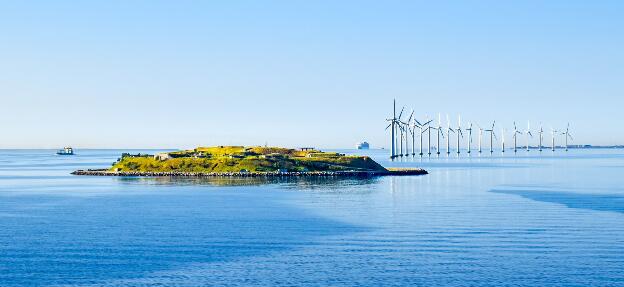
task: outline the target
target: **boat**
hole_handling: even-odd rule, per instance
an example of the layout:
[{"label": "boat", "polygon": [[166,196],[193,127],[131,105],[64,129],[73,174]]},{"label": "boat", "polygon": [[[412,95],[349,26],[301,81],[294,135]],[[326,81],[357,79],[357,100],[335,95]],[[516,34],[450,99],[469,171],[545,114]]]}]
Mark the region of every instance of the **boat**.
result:
[{"label": "boat", "polygon": [[59,155],[73,155],[74,153],[72,148],[70,147],[64,147],[63,149],[59,150],[58,150],[56,154]]},{"label": "boat", "polygon": [[361,142],[357,144],[356,148],[360,150],[365,149],[369,149],[369,143],[368,143],[364,141],[365,142]]}]

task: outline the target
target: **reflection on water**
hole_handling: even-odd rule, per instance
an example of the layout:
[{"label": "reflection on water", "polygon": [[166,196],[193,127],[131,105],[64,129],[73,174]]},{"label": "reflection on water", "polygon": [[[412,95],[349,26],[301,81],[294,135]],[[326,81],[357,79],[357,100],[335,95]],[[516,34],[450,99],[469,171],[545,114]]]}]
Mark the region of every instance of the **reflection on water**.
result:
[{"label": "reflection on water", "polygon": [[123,184],[169,185],[176,186],[191,185],[196,186],[200,185],[219,186],[258,186],[275,185],[281,187],[295,189],[317,189],[368,185],[373,184],[379,181],[379,177],[365,178],[324,177],[114,177],[114,179]]}]

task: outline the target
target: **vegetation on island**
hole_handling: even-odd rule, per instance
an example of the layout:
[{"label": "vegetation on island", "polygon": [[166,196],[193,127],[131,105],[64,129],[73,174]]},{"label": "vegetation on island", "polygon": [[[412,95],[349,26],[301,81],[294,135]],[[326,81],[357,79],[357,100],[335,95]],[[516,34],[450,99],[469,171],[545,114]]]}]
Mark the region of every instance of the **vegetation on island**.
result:
[{"label": "vegetation on island", "polygon": [[191,150],[178,151],[153,155],[141,154],[136,155],[124,154],[113,165],[109,171],[118,172],[185,172],[208,173],[248,172],[316,172],[339,171],[362,171],[385,172],[389,171],[367,156],[354,156],[331,152],[324,152],[314,149],[293,149],[273,147],[216,146],[218,147],[201,147]]}]

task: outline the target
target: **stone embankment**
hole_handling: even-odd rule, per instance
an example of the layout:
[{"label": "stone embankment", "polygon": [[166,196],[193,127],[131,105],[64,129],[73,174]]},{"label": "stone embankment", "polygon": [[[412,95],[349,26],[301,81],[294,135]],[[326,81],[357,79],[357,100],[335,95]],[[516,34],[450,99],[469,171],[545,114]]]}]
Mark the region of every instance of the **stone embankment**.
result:
[{"label": "stone embankment", "polygon": [[397,176],[420,175],[429,174],[425,169],[406,169],[383,171],[333,171],[311,172],[226,172],[220,173],[184,172],[149,172],[127,171],[116,172],[103,169],[89,169],[87,170],[78,170],[70,173],[74,175],[99,176],[117,176],[140,177],[364,177],[387,176]]}]

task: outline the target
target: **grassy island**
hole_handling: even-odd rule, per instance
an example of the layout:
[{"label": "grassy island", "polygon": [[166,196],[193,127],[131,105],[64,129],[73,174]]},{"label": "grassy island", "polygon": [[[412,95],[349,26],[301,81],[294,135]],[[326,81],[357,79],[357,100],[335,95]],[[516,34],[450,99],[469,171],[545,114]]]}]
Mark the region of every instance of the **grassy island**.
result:
[{"label": "grassy island", "polygon": [[329,171],[386,171],[385,168],[367,156],[348,156],[343,154],[331,152],[323,152],[313,149],[292,149],[272,147],[218,146],[216,147],[199,147],[195,149],[150,155],[133,155],[125,154],[111,167],[110,171],[168,172],[172,171],[185,172],[219,173],[234,172],[306,172]]},{"label": "grassy island", "polygon": [[123,154],[109,169],[93,170],[80,170],[72,173],[78,175],[146,176],[293,176],[365,176],[388,175],[406,175],[427,174],[423,169],[391,170],[385,168],[367,156],[355,156],[332,152],[324,152],[311,148],[293,149],[274,147],[215,146],[217,147],[199,147],[192,150],[177,151],[152,155],[146,154]]}]

